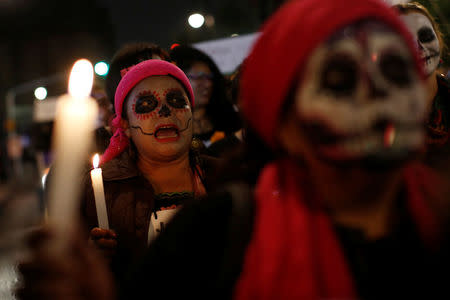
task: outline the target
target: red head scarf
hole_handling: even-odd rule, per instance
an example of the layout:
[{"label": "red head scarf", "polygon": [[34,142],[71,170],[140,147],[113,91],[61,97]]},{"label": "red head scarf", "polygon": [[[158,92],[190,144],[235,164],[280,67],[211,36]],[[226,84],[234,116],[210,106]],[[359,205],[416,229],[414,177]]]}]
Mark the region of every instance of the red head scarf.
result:
[{"label": "red head scarf", "polygon": [[338,30],[357,21],[372,18],[384,22],[404,38],[415,58],[416,67],[425,79],[415,42],[411,34],[394,11],[380,1],[374,0],[348,0],[344,1],[334,0],[293,0],[285,5],[263,26],[263,30],[243,66],[241,84],[241,102],[243,114],[253,129],[257,131],[268,145],[275,147],[281,108],[292,85],[299,80],[298,76],[315,48]]},{"label": "red head scarf", "polygon": [[[329,217],[321,207],[315,193],[307,183],[308,175],[295,163],[287,158],[278,160],[264,167],[259,177],[254,196],[256,204],[253,234],[245,256],[243,270],[237,283],[234,296],[238,299],[356,299],[356,292],[350,271]],[[290,90],[297,81],[303,67],[315,48],[338,30],[357,21],[371,18],[385,23],[402,36],[415,56],[416,67],[423,75],[415,44],[410,34],[393,10],[379,0],[292,0],[287,3],[268,20],[243,67],[241,86],[241,100],[244,117],[266,143],[275,148],[281,110]],[[428,172],[420,167],[405,168],[404,177],[410,211],[424,240],[433,241],[436,227],[432,216],[425,203],[425,194],[429,189],[430,177]]]},{"label": "red head scarf", "polygon": [[194,105],[194,98],[193,91],[188,78],[186,76],[183,71],[173,64],[162,60],[152,59],[140,63],[127,69],[120,82],[116,90],[115,97],[115,109],[116,115],[112,122],[112,126],[114,131],[110,140],[110,144],[101,158],[101,164],[102,164],[114,158],[124,151],[129,145],[129,140],[124,131],[121,124],[122,118],[123,103],[129,93],[139,82],[148,77],[155,76],[171,76],[177,79],[182,84],[186,91],[193,108]]}]

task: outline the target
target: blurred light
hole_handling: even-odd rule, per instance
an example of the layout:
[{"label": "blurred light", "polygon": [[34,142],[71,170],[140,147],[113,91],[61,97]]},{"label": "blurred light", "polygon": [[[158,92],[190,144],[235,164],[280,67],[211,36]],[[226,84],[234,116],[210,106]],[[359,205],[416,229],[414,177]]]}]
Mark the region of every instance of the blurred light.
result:
[{"label": "blurred light", "polygon": [[39,87],[35,89],[34,94],[36,98],[36,99],[41,100],[42,100],[46,99],[47,95],[47,89],[43,87]]},{"label": "blurred light", "polygon": [[96,153],[93,157],[93,168],[95,168],[93,169],[98,168],[99,164],[100,158],[98,153]]},{"label": "blurred light", "polygon": [[81,59],[75,62],[72,68],[71,73],[69,79],[69,93],[73,98],[77,98],[82,99],[86,98],[90,95],[93,83],[93,76],[94,71],[92,65],[89,60],[85,59]]},{"label": "blurred light", "polygon": [[203,16],[203,15],[197,13],[189,16],[188,21],[189,25],[194,28],[199,28],[204,24],[205,20],[205,19]]},{"label": "blurred light", "polygon": [[232,37],[236,37],[240,35],[235,33],[230,36]]},{"label": "blurred light", "polygon": [[378,56],[377,53],[373,53],[371,56],[372,61],[375,62],[378,60]]},{"label": "blurred light", "polygon": [[109,66],[106,62],[102,61],[95,64],[94,69],[95,73],[100,76],[105,76],[107,75],[109,70]]},{"label": "blurred light", "polygon": [[45,188],[47,176],[49,171],[49,168],[46,168],[43,172],[42,178],[41,179],[42,187]]},{"label": "blurred light", "polygon": [[177,43],[175,43],[171,45],[170,50],[172,50],[177,47],[181,45]]},{"label": "blurred light", "polygon": [[211,27],[214,26],[215,22],[215,20],[213,16],[211,15],[207,15],[205,18],[205,24],[207,27]]}]

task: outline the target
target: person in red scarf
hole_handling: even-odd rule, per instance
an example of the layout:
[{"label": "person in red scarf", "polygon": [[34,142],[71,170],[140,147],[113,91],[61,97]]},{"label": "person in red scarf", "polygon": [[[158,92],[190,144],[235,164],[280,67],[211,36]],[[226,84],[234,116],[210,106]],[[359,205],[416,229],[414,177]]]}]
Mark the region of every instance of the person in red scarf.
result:
[{"label": "person in red scarf", "polygon": [[[442,220],[436,209],[440,196],[436,183],[440,180],[417,160],[425,144],[424,122],[426,113],[424,83],[425,77],[414,40],[397,15],[381,1],[337,1],[302,0],[288,2],[267,22],[243,67],[240,94],[243,114],[250,128],[278,155],[261,169],[254,189],[233,185],[210,201],[209,209],[187,207],[173,220],[172,227],[152,245],[146,260],[132,278],[132,283],[125,294],[129,296],[131,290],[138,296],[143,280],[153,282],[163,290],[165,297],[257,299],[338,299],[429,298],[449,292],[443,279],[449,261]],[[175,260],[173,266],[153,277],[147,270],[160,268],[170,257]],[[208,215],[206,225],[195,223],[188,227],[189,220],[204,220]],[[175,283],[179,289],[167,291]],[[176,234],[183,228],[183,237]]]},{"label": "person in red scarf", "polygon": [[448,237],[444,221],[436,209],[439,199],[438,178],[416,159],[425,143],[424,75],[414,42],[398,16],[382,2],[377,0],[347,0],[344,5],[338,0],[293,0],[284,5],[267,21],[242,70],[241,91],[241,108],[249,127],[276,155],[262,167],[254,187],[241,182],[226,185],[201,201],[183,207],[149,248],[146,256],[130,274],[128,284],[119,291],[122,299],[181,298],[210,299],[330,299],[447,298],[449,293],[447,285],[449,265]]}]

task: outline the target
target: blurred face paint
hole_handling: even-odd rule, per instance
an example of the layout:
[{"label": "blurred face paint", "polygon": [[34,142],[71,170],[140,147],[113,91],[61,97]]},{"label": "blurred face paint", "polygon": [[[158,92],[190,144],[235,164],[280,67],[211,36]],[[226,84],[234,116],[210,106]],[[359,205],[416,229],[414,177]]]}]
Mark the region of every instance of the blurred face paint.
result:
[{"label": "blurred face paint", "polygon": [[190,103],[186,93],[180,83],[171,77],[167,76],[153,76],[145,79],[135,86],[128,97],[127,106],[128,125],[131,130],[131,138],[141,154],[166,156],[179,153],[183,151],[188,151],[190,143],[192,139],[192,113]]},{"label": "blurred face paint", "polygon": [[412,55],[400,36],[379,22],[365,22],[346,27],[332,36],[330,40],[318,47],[308,61],[304,78],[296,90],[295,107],[300,125],[305,131],[309,144],[319,158],[330,162],[369,161],[389,161],[398,160],[408,157],[410,153],[417,151],[423,145],[424,137],[422,125],[425,115],[424,89],[413,63]]},{"label": "blurred face paint", "polygon": [[434,73],[437,68],[439,64],[440,58],[440,44],[436,34],[434,30],[430,20],[424,15],[420,13],[413,12],[401,16],[401,17],[408,27],[416,39],[419,50],[424,66],[425,71],[428,76]]}]

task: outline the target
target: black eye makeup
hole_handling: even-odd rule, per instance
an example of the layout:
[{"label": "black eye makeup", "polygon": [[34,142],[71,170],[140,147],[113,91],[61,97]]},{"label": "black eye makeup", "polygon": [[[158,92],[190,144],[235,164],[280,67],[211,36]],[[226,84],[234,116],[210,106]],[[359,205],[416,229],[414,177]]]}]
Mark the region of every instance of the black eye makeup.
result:
[{"label": "black eye makeup", "polygon": [[418,34],[418,38],[419,42],[424,43],[428,43],[433,41],[437,38],[436,37],[433,31],[430,27],[423,27],[419,29]]},{"label": "black eye makeup", "polygon": [[165,93],[167,104],[170,106],[176,109],[182,109],[186,107],[187,105],[187,100],[182,91],[178,89],[171,89],[173,90],[169,90]]},{"label": "black eye makeup", "polygon": [[359,69],[358,64],[351,56],[347,54],[337,53],[329,57],[324,65],[325,67],[322,72],[321,79],[321,88],[333,93],[338,97],[343,97],[352,95],[357,86]]},{"label": "black eye makeup", "polygon": [[412,82],[411,72],[410,71],[412,64],[409,60],[400,53],[394,51],[388,50],[380,55],[379,64],[380,69],[384,77],[389,81],[401,87],[404,87],[408,85]]},{"label": "black eye makeup", "polygon": [[138,96],[134,105],[134,112],[137,114],[144,114],[151,113],[157,107],[159,102],[155,95],[152,93],[145,93],[138,95]]}]

